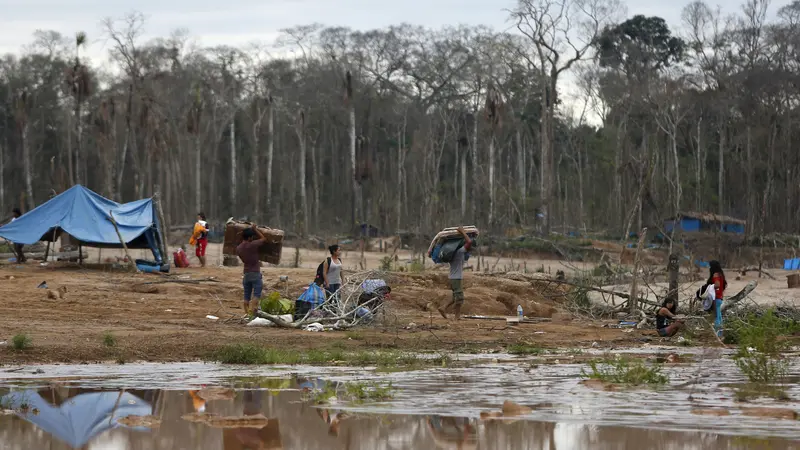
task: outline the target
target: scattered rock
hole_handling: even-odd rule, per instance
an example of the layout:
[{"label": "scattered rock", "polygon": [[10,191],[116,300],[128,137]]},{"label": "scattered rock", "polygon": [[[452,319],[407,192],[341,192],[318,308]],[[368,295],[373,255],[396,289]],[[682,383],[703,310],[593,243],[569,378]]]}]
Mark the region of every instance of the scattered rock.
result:
[{"label": "scattered rock", "polygon": [[49,290],[47,290],[47,297],[48,299],[57,300],[59,299],[58,295],[55,291]]},{"label": "scattered rock", "polygon": [[506,400],[503,405],[502,410],[502,415],[512,417],[514,416],[525,415],[532,413],[532,409],[526,406],[520,405],[513,402],[509,400]]},{"label": "scattered rock", "polygon": [[729,416],[730,414],[729,409],[719,408],[692,408],[691,413],[696,415],[719,416]]},{"label": "scattered rock", "polygon": [[202,388],[197,394],[197,396],[207,401],[222,400],[232,400],[235,396],[235,392],[233,389],[217,387]]},{"label": "scattered rock", "polygon": [[138,284],[131,287],[131,291],[134,292],[144,294],[157,294],[161,292],[157,286],[151,285]]},{"label": "scattered rock", "polygon": [[775,419],[798,420],[798,414],[795,410],[784,408],[752,407],[754,408],[741,408],[743,415],[752,417],[773,418]]},{"label": "scattered rock", "polygon": [[151,415],[145,416],[138,416],[132,415],[117,419],[117,422],[123,425],[130,427],[135,427],[158,428],[161,422],[159,418]]}]

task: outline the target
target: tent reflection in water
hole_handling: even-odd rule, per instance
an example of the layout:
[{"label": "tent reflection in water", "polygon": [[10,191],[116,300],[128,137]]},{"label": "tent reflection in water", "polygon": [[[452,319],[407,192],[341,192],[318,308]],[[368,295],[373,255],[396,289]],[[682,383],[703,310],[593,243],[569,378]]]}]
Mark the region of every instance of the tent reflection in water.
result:
[{"label": "tent reflection in water", "polygon": [[[0,227],[0,237],[16,243],[30,245],[39,241],[54,242],[60,237],[62,231],[68,234],[82,246],[105,248],[122,248],[120,234],[128,249],[147,249],[152,250],[156,264],[160,266],[166,262],[163,258],[166,250],[156,202],[151,198],[121,204],[105,198],[81,185],[75,185],[23,215],[15,221]],[[112,222],[110,213],[119,228],[119,235]]]},{"label": "tent reflection in water", "polygon": [[[133,394],[121,391],[83,393],[67,399],[57,406],[44,399],[36,390],[13,391],[0,399],[0,403],[6,407],[15,411],[15,415],[35,425],[43,431],[75,448],[81,448],[93,438],[109,430],[125,426],[118,423],[118,419],[132,415],[141,416],[151,415],[152,409],[151,405]],[[149,433],[149,428],[136,427],[132,429]]]}]

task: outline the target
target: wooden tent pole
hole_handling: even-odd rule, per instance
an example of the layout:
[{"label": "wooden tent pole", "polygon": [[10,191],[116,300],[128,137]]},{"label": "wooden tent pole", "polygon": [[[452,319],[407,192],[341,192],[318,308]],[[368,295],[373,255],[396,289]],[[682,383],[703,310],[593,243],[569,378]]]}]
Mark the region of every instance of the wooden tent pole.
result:
[{"label": "wooden tent pole", "polygon": [[109,219],[112,223],[125,252],[125,255],[128,260],[129,265],[132,270],[139,272],[138,268],[133,260],[130,256],[127,246],[119,230],[117,223],[113,217],[113,212],[109,210]]}]

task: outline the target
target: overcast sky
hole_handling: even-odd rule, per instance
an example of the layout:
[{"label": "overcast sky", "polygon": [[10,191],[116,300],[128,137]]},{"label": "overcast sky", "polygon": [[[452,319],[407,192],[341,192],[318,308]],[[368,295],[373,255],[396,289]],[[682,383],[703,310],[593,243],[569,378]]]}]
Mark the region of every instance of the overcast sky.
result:
[{"label": "overcast sky", "polygon": [[[185,28],[200,45],[243,45],[253,41],[272,41],[281,29],[303,24],[318,23],[362,29],[378,28],[403,22],[432,27],[462,24],[484,24],[500,30],[509,27],[506,9],[513,7],[516,0],[222,0],[70,0],[0,0],[0,53],[17,53],[32,40],[32,35],[37,29],[58,31],[67,36],[72,36],[77,30],[86,32],[92,44],[88,54],[96,65],[105,59],[100,23],[104,17],[118,18],[133,10],[143,13],[146,17],[145,33],[147,37],[166,36],[176,28]],[[666,19],[672,28],[679,25],[681,10],[685,3],[660,0],[621,0],[627,4],[629,16],[634,14],[657,15]],[[732,13],[738,9],[739,0],[720,0],[722,7]],[[773,11],[787,2],[773,2]]]}]

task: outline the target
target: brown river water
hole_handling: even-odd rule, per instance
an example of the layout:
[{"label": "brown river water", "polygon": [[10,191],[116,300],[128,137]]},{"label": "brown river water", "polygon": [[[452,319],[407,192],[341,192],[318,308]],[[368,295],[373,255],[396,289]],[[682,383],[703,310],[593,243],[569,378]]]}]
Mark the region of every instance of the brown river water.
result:
[{"label": "brown river water", "polygon": [[[290,449],[521,449],[566,450],[577,449],[800,449],[800,422],[788,419],[753,417],[743,414],[744,408],[764,406],[800,411],[800,387],[794,382],[784,386],[790,401],[757,400],[742,404],[736,401],[731,386],[744,381],[729,357],[696,352],[690,363],[665,366],[670,385],[656,389],[640,388],[607,392],[582,385],[580,373],[587,366],[571,362],[568,354],[551,356],[558,364],[543,364],[508,356],[461,356],[475,359],[470,367],[379,373],[372,368],[229,366],[202,363],[0,367],[0,405],[8,410],[0,416],[0,450],[104,450],[195,449],[199,450]],[[323,406],[314,404],[310,392],[344,392],[345,385],[364,382],[391,383],[394,389],[391,400],[354,402],[341,398]],[[498,411],[506,399],[533,409],[521,416],[481,420],[481,411]],[[226,388],[204,400],[201,388]],[[729,412],[724,416],[692,413],[699,409]],[[789,376],[796,381],[799,368],[793,362]],[[236,418],[262,414],[244,422]],[[203,421],[197,417],[229,418]],[[153,416],[148,424],[140,416]]]}]

